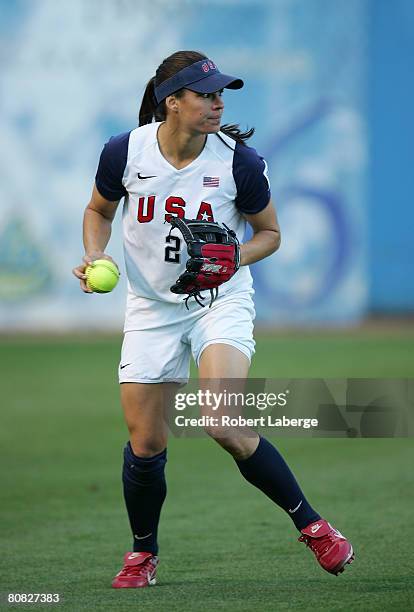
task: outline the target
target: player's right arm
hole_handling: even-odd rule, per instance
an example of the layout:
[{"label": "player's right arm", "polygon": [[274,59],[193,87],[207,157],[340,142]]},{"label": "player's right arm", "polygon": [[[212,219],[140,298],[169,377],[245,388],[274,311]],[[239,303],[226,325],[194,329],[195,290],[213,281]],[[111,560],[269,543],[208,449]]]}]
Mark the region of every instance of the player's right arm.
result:
[{"label": "player's right arm", "polygon": [[88,264],[98,259],[106,259],[113,261],[111,257],[105,254],[105,249],[110,239],[112,222],[115,216],[119,201],[111,201],[104,198],[99,192],[95,184],[94,186],[91,199],[85,210],[83,222],[83,239],[85,251],[82,264],[73,269],[73,273],[80,281],[80,286],[83,291],[87,293],[93,293],[86,285],[86,279],[85,270]]}]

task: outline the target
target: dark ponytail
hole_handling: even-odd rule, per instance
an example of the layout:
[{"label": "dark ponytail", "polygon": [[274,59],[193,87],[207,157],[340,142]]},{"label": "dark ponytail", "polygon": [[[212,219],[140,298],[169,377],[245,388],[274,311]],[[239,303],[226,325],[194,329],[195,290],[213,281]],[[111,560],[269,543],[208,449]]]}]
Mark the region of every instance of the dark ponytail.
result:
[{"label": "dark ponytail", "polygon": [[155,96],[154,87],[155,89],[155,81],[156,77],[154,76],[148,81],[142,101],[139,113],[139,127],[151,123],[155,118],[155,121],[164,121],[166,117],[165,114],[165,105],[163,100],[158,106]]},{"label": "dark ponytail", "polygon": [[[203,54],[196,51],[178,51],[168,57],[161,63],[156,72],[155,76],[151,78],[147,84],[142,101],[139,113],[139,127],[156,121],[165,121],[166,117],[165,99],[158,105],[156,99],[154,90],[156,85],[158,86],[163,82],[184,68],[196,62],[208,58]],[[226,124],[221,127],[222,132],[241,144],[245,144],[245,141],[252,136],[254,132],[254,127],[243,133],[237,124]],[[183,96],[184,89],[182,89],[173,94],[177,97]]]}]

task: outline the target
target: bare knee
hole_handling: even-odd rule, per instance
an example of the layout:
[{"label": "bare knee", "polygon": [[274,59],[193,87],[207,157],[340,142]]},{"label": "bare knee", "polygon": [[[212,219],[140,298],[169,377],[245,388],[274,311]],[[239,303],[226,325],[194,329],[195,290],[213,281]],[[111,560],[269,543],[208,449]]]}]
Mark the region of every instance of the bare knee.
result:
[{"label": "bare knee", "polygon": [[204,428],[205,433],[211,438],[220,444],[223,441],[231,438],[231,431],[229,427],[218,426],[210,425],[206,425]]},{"label": "bare knee", "polygon": [[135,455],[142,458],[148,458],[158,454],[166,448],[168,439],[168,430],[164,416],[165,390],[162,385],[156,385],[133,383],[121,384],[121,397],[125,420],[128,428],[131,446]]},{"label": "bare knee", "polygon": [[144,434],[139,431],[139,428],[135,428],[133,427],[128,427],[130,443],[133,451],[136,456],[143,458],[147,458],[152,457],[161,452],[167,447],[168,440],[167,435],[163,435],[155,433],[151,434]]},{"label": "bare knee", "polygon": [[205,430],[210,437],[237,460],[243,460],[249,458],[255,451],[258,445],[259,439],[258,435],[253,433],[251,436],[244,435],[236,431],[232,431],[228,428],[222,428],[206,427]]}]

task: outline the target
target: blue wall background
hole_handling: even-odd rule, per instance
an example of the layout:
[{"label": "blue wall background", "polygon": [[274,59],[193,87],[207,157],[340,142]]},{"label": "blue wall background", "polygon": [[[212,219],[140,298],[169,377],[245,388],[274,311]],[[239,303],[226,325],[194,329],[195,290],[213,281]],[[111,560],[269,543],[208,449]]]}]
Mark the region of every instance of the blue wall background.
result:
[{"label": "blue wall background", "polygon": [[371,0],[369,37],[370,43],[369,65],[368,108],[367,114],[370,143],[369,190],[369,228],[370,238],[369,261],[370,294],[369,305],[373,311],[414,311],[414,2],[410,0]]},{"label": "blue wall background", "polygon": [[[413,144],[414,140],[414,0],[201,0],[149,3],[145,0],[71,0],[70,4],[47,0],[0,0],[0,169],[0,329],[39,329],[120,328],[124,314],[125,273],[117,290],[104,298],[84,296],[69,272],[82,256],[81,223],[102,145],[111,135],[134,128],[144,85],[162,59],[177,49],[194,48],[204,51],[226,72],[244,77],[246,85],[240,92],[225,92],[225,121],[257,128],[251,143],[267,159],[273,193],[284,236],[280,252],[251,267],[255,278],[257,320],[271,325],[356,324],[373,311],[414,312],[414,206]],[[123,266],[120,218],[118,214],[108,252]]]}]

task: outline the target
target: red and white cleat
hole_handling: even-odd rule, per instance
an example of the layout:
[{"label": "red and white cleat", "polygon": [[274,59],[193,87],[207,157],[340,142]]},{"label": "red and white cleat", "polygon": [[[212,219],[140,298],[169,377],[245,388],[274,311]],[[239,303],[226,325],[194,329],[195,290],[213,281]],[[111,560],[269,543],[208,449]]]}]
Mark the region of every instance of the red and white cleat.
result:
[{"label": "red and white cleat", "polygon": [[112,588],[139,588],[156,585],[156,576],[157,566],[159,562],[158,557],[149,552],[127,552],[124,557],[124,565],[120,572],[115,577],[112,583]]},{"label": "red and white cleat", "polygon": [[302,530],[299,541],[303,542],[311,549],[322,568],[328,572],[337,575],[343,572],[346,564],[350,564],[354,559],[354,554],[352,546],[343,535],[329,524],[326,520],[321,519],[312,523]]}]

